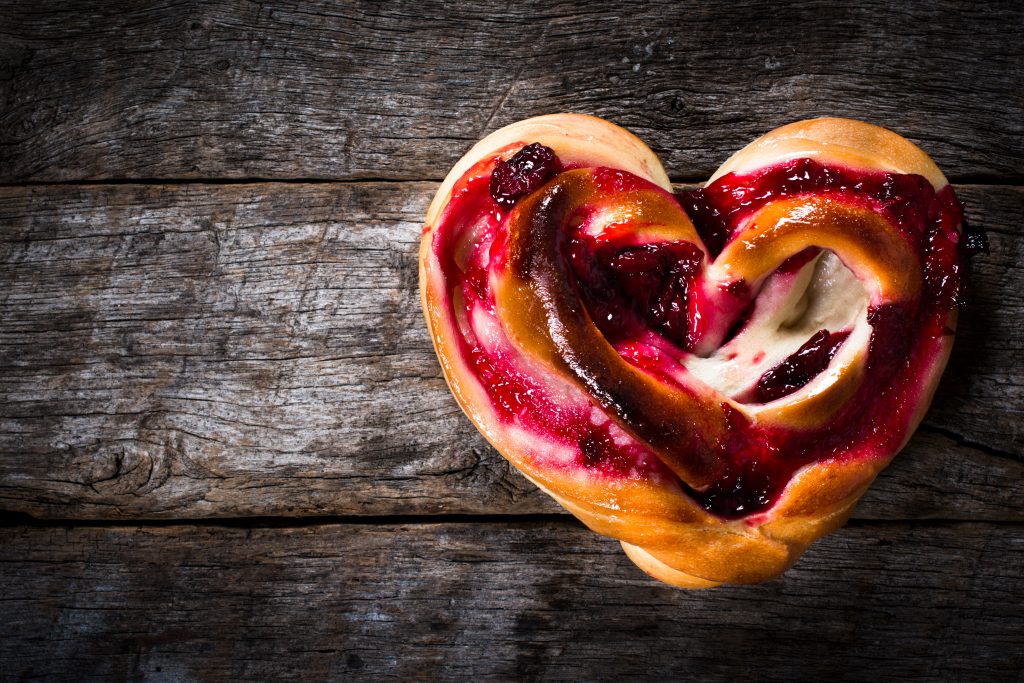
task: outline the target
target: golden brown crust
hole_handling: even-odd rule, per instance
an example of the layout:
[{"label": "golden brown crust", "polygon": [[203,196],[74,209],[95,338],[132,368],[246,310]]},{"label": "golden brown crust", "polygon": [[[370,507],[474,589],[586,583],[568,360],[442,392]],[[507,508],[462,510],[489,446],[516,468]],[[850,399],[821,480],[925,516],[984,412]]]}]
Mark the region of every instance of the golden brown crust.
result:
[{"label": "golden brown crust", "polygon": [[[601,119],[559,113],[514,124],[483,139],[455,166],[441,187],[428,213],[419,260],[422,304],[433,342],[446,378],[460,406],[485,437],[523,473],[596,532],[618,538],[629,557],[644,571],[674,586],[704,589],[724,582],[750,583],[768,580],[791,566],[814,540],[844,524],[866,488],[895,455],[827,460],[807,465],[794,475],[773,507],[751,519],[725,520],[707,512],[683,492],[641,479],[611,483],[573,471],[540,466],[527,454],[530,447],[520,435],[499,427],[483,391],[455,350],[452,327],[443,314],[446,292],[431,253],[432,235],[458,180],[478,162],[499,153],[506,156],[530,141],[551,146],[563,161],[580,165],[606,165],[625,169],[667,188],[669,183],[655,155],[633,135]],[[947,182],[927,154],[895,133],[868,124],[842,119],[818,119],[787,125],[764,136],[731,157],[713,177],[732,171],[750,171],[799,156],[865,170],[883,170],[924,175],[938,190]],[[900,258],[898,244],[885,254],[861,254],[857,256],[891,279],[878,284],[881,291],[899,294],[914,289],[917,283],[905,280],[914,268],[875,261]],[[952,335],[942,339],[939,359],[929,367],[908,437],[927,409],[952,345]],[[777,419],[799,426],[806,405],[775,412],[763,411],[762,420]],[[833,410],[850,391],[839,382],[815,414]],[[858,382],[861,356],[852,361],[851,382]],[[767,268],[762,264],[753,264],[752,271]],[[861,217],[869,225],[873,217]]]},{"label": "golden brown crust", "polygon": [[476,163],[502,150],[516,151],[525,144],[537,142],[552,148],[564,162],[584,167],[610,165],[650,180],[669,190],[671,185],[657,156],[638,138],[628,131],[605,120],[588,115],[563,113],[535,117],[514,123],[488,135],[470,149],[449,172],[428,209],[426,224],[431,229],[447,203],[455,183]]},{"label": "golden brown crust", "polygon": [[642,570],[651,576],[661,581],[680,588],[697,589],[712,588],[721,585],[721,582],[711,581],[695,576],[674,568],[656,558],[642,548],[622,541],[621,545],[627,556]]},{"label": "golden brown crust", "polygon": [[730,172],[742,173],[762,168],[793,158],[811,158],[858,169],[922,175],[938,190],[949,184],[937,166],[926,153],[908,140],[890,130],[860,121],[840,118],[819,118],[796,122],[780,127],[757,139],[729,158],[712,176],[709,183]]}]

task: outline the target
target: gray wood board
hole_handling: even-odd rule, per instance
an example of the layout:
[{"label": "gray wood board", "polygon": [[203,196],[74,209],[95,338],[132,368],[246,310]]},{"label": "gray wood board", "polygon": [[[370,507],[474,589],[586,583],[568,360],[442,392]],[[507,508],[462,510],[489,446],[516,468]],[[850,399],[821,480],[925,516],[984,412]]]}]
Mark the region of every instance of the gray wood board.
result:
[{"label": "gray wood board", "polygon": [[555,520],[491,524],[317,525],[298,528],[237,528],[212,526],[0,528],[0,581],[6,586],[0,628],[0,671],[5,679],[118,680],[320,680],[396,678],[402,680],[688,680],[1013,681],[1024,667],[1024,527],[1017,525],[855,524],[817,543],[791,571],[766,585],[685,592],[656,583],[630,564],[617,545],[568,520]]},{"label": "gray wood board", "polygon": [[[559,511],[485,443],[449,396],[422,321],[417,294],[416,253],[425,208],[437,185],[433,183],[260,184],[252,185],[130,185],[0,188],[0,458],[0,507],[53,518],[186,518],[267,515],[518,514]],[[1020,500],[1024,491],[1024,345],[1020,323],[1024,300],[1024,243],[1021,239],[1024,189],[964,185],[959,189],[972,223],[989,231],[993,252],[980,257],[952,361],[924,427],[866,497],[857,517],[899,519],[1023,520]]]},{"label": "gray wood board", "polygon": [[730,154],[770,128],[802,118],[835,115],[864,119],[893,128],[922,145],[957,180],[1024,178],[1024,49],[1018,35],[1024,23],[1024,4],[1009,1],[978,4],[941,0],[918,3],[812,0],[794,4],[756,2],[623,4],[616,2],[487,2],[462,5],[415,1],[389,2],[103,2],[2,0],[0,10],[0,182],[130,178],[226,178],[441,179],[461,153],[486,132],[530,115],[573,110],[607,117],[634,130],[664,156],[671,178],[702,180]]}]

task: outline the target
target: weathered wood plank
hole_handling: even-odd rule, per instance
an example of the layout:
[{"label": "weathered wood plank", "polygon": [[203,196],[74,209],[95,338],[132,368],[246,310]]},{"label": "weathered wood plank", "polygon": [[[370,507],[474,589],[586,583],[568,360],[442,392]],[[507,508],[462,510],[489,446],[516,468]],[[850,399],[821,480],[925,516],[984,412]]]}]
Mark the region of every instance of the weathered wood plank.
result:
[{"label": "weathered wood plank", "polygon": [[[510,468],[478,435],[450,398],[422,323],[416,289],[416,251],[422,215],[436,185],[429,183],[306,184],[39,187],[0,189],[0,467],[0,507],[56,518],[190,518],[207,516],[554,512],[559,509]],[[961,189],[972,221],[989,230],[993,253],[981,257],[953,362],[924,429],[866,497],[858,517],[1024,520],[1019,502],[1024,492],[1024,344],[1020,322],[1024,308],[1024,242],[1021,238],[1024,189],[969,186]]]},{"label": "weathered wood plank", "polygon": [[202,177],[440,179],[458,156],[485,132],[526,116],[565,110],[595,113],[630,127],[663,154],[672,178],[703,179],[734,150],[779,124],[816,115],[852,116],[887,125],[921,143],[954,178],[1024,174],[1024,89],[1020,88],[1024,54],[1018,34],[1024,22],[1024,4],[1008,0],[977,5],[947,0],[908,4],[889,0],[810,0],[789,6],[748,0],[727,3],[669,2],[629,6],[608,0],[585,3],[488,1],[463,7],[416,0],[389,3],[275,2],[38,2],[0,1],[0,181]]},{"label": "weathered wood plank", "polygon": [[403,680],[688,680],[1013,681],[1024,667],[1024,534],[1020,525],[906,526],[889,524],[849,527],[815,545],[785,577],[765,585],[684,592],[655,583],[630,564],[617,545],[567,520],[507,524],[343,525],[252,529],[176,526],[157,528],[9,528],[0,530],[0,579],[6,587],[0,622],[0,666],[5,679],[110,680],[281,680],[396,679]]}]

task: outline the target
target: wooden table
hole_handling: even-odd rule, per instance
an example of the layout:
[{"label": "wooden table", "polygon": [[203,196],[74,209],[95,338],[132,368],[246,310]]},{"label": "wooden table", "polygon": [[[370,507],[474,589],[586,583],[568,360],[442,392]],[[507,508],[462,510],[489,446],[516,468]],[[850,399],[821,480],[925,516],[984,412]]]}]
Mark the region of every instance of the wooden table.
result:
[{"label": "wooden table", "polygon": [[[910,680],[1021,680],[1024,658],[1024,100],[1023,4],[809,0],[788,8],[743,1],[660,5],[544,2],[438,6],[422,2],[1,2],[0,21],[0,498],[2,502],[0,675],[5,680],[443,679]],[[471,427],[447,391],[420,316],[415,253],[427,203],[450,165],[482,134],[526,116],[564,110],[595,113],[629,127],[661,154],[674,181],[699,183],[732,151],[778,124],[816,115],[854,116],[892,127],[927,149],[956,184],[972,225],[987,230],[992,251],[978,258],[954,356],[930,413],[910,445],[868,493],[846,528],[817,544],[785,577],[765,585],[686,593],[655,583],[630,564],[615,542],[591,534],[509,467]]]}]

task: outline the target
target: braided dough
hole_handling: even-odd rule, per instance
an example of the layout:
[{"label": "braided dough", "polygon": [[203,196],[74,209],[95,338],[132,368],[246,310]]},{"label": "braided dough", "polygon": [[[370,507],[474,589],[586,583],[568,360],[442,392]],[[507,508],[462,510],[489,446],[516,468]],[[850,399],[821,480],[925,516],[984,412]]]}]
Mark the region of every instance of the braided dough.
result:
[{"label": "braided dough", "polygon": [[[557,113],[515,123],[480,140],[451,170],[428,209],[420,254],[422,306],[444,374],[457,401],[484,436],[527,477],[596,532],[619,539],[628,556],[644,571],[672,585],[692,588],[765,581],[789,568],[814,540],[842,525],[867,487],[909,438],[926,411],[952,346],[960,263],[960,208],[944,176],[923,151],[889,130],[847,119],[818,119],[789,124],[758,139],[726,161],[703,190],[676,196],[656,155],[635,136],[601,118]],[[496,204],[488,190],[496,164],[517,164],[519,150],[537,142],[557,155],[557,171],[510,206]]]}]

